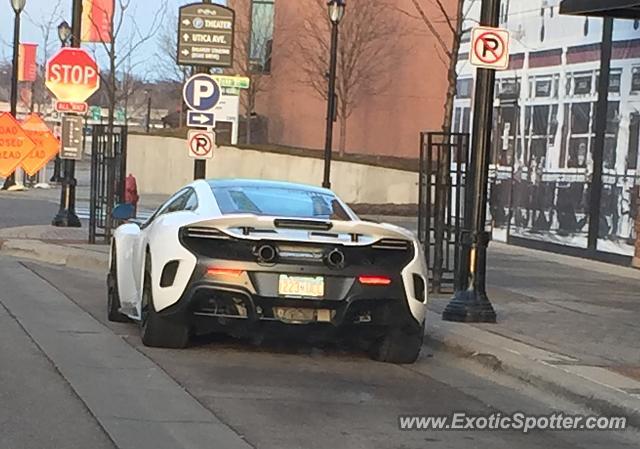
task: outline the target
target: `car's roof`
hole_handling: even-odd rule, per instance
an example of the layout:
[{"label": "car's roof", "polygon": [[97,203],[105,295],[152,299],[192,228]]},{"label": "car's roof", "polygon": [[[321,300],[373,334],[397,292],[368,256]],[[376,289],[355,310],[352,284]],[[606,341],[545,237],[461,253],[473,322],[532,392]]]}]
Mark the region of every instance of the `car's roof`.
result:
[{"label": "car's roof", "polygon": [[206,181],[213,189],[217,188],[244,187],[295,189],[303,190],[325,194],[335,195],[332,191],[324,188],[305,184],[287,182],[256,179],[211,179]]}]

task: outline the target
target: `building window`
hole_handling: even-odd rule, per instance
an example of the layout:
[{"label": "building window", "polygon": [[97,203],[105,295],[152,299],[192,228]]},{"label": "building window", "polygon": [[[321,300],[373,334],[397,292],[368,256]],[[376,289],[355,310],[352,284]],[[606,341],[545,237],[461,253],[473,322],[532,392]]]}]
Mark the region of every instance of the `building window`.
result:
[{"label": "building window", "polygon": [[580,75],[574,77],[574,95],[588,95],[592,93],[592,84],[593,78],[591,74],[586,75]]},{"label": "building window", "polygon": [[456,97],[462,99],[471,98],[473,82],[473,79],[469,78],[467,79],[461,79],[457,81],[457,93]]},{"label": "building window", "polygon": [[631,92],[640,92],[640,66],[635,66],[637,67],[633,67],[632,72]]},{"label": "building window", "polygon": [[274,0],[252,0],[251,19],[251,32],[249,46],[249,55],[251,66],[251,71],[259,73],[270,73],[271,69],[271,62],[275,13],[274,4]]},{"label": "building window", "polygon": [[613,70],[610,74],[609,88],[609,92],[611,93],[615,93],[619,94],[621,91],[621,73],[619,72],[613,72]]}]

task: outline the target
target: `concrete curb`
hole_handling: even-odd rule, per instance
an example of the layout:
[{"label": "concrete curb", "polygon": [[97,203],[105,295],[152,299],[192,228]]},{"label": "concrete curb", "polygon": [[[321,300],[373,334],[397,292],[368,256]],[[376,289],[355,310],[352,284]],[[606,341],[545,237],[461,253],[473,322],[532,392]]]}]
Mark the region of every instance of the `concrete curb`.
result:
[{"label": "concrete curb", "polygon": [[470,359],[478,363],[585,406],[599,414],[607,416],[626,416],[628,425],[640,429],[640,382],[601,367],[582,365],[578,360],[568,356],[543,350],[496,334],[470,324],[443,322],[439,314],[428,312],[427,321],[427,345]]},{"label": "concrete curb", "polygon": [[108,254],[96,251],[85,250],[68,246],[49,243],[37,240],[17,239],[8,239],[4,240],[0,240],[0,254],[33,260],[52,264],[65,266],[69,268],[104,273],[108,272]]}]

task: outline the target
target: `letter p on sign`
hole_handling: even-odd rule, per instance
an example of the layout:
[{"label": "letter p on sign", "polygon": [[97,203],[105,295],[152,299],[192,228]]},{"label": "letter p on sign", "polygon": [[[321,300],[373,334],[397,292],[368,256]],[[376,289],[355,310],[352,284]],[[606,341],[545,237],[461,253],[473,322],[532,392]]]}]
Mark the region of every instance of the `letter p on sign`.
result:
[{"label": "letter p on sign", "polygon": [[475,27],[472,31],[470,58],[471,64],[478,67],[497,70],[506,70],[509,65],[509,56],[510,34],[508,30],[486,27]]}]

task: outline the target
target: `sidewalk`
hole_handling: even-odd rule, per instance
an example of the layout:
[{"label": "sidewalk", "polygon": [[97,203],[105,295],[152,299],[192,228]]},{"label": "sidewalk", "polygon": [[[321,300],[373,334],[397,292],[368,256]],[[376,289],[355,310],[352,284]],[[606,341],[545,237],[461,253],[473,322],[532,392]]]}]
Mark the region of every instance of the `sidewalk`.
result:
[{"label": "sidewalk", "polygon": [[[446,350],[484,364],[542,388],[586,405],[601,414],[626,416],[635,427],[640,427],[640,271],[591,261],[509,246],[495,242],[490,245],[488,280],[488,294],[498,314],[498,324],[466,324],[441,321],[441,313],[450,297],[430,296],[427,329],[427,345]],[[108,247],[104,245],[86,245],[86,229],[61,229],[48,226],[25,227],[0,229],[0,253],[64,265],[73,269],[91,270],[106,273],[108,261]]]}]

